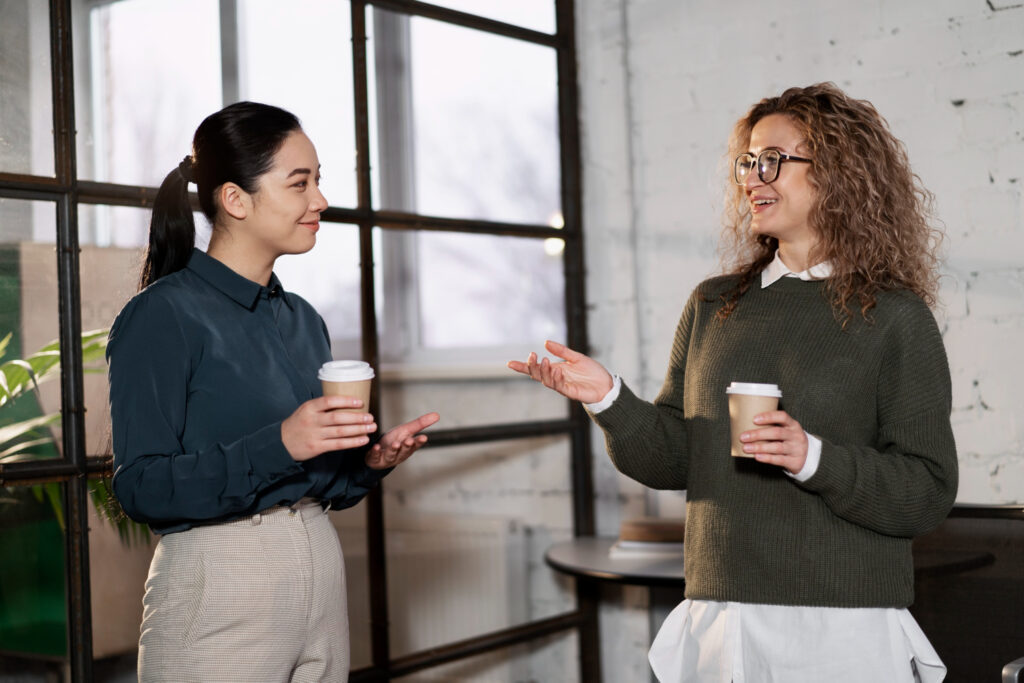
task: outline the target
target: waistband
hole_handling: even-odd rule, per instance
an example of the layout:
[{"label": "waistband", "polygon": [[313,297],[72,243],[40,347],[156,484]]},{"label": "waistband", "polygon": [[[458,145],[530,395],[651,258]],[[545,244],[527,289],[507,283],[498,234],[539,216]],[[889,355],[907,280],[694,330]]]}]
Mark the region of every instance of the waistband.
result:
[{"label": "waistband", "polygon": [[232,525],[250,525],[254,526],[266,523],[284,522],[297,517],[305,521],[327,514],[324,505],[321,501],[309,497],[305,497],[290,506],[283,505],[277,505],[257,513],[228,523]]}]

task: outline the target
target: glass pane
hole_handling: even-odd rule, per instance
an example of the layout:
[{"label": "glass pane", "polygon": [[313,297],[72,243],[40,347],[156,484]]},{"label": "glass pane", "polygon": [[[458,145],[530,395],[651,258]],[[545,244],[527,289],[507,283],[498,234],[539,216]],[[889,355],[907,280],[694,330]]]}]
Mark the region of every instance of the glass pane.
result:
[{"label": "glass pane", "polygon": [[503,363],[469,365],[456,369],[442,365],[391,368],[386,364],[381,373],[381,409],[380,424],[386,429],[429,412],[438,412],[442,418],[436,429],[444,429],[515,422],[566,419],[568,415],[568,401],[524,376],[507,369]]},{"label": "glass pane", "polygon": [[391,680],[403,683],[422,683],[433,682],[456,683],[495,683],[549,681],[561,683],[576,683],[580,680],[578,660],[579,654],[578,639],[574,630],[534,640],[524,644],[497,650]]},{"label": "glass pane", "polygon": [[506,0],[432,0],[432,4],[440,5],[453,9],[548,33],[554,33],[556,29],[554,0],[517,0],[513,3]]},{"label": "glass pane", "polygon": [[81,314],[83,334],[88,341],[95,335],[97,344],[83,343],[83,355],[87,368],[96,368],[84,376],[83,387],[86,410],[86,446],[88,455],[111,454],[109,392],[102,343],[109,328],[125,303],[136,293],[145,246],[148,241],[149,210],[131,207],[95,206],[80,205],[79,209]]},{"label": "glass pane", "polygon": [[51,88],[50,31],[48,3],[24,1],[18,2],[4,2],[0,8],[2,19],[0,23],[0,172],[23,173],[50,176],[54,176],[52,98]]},{"label": "glass pane", "polygon": [[423,214],[541,224],[556,220],[561,211],[560,184],[556,57],[553,49],[416,17],[411,22],[413,142],[415,210]]},{"label": "glass pane", "polygon": [[81,178],[127,184],[158,185],[191,149],[192,134],[203,118],[222,107],[219,7],[217,0],[128,0],[76,11],[74,33],[90,38],[76,53],[76,115],[78,123],[78,169]]},{"label": "glass pane", "polygon": [[421,345],[428,349],[449,349],[461,347],[539,345],[546,339],[565,340],[564,287],[561,241],[464,234],[423,233],[418,235],[417,266],[420,303],[419,322]]},{"label": "glass pane", "polygon": [[0,488],[0,557],[5,558],[0,564],[0,640],[4,654],[16,655],[17,659],[6,662],[0,671],[34,671],[32,660],[63,657],[66,653],[66,610],[65,595],[62,484],[51,483],[32,486]]},{"label": "glass pane", "polygon": [[[567,437],[548,437],[423,450],[388,476],[384,487],[391,646],[395,657],[573,610],[575,602],[572,582],[546,566],[542,556],[550,545],[572,537],[572,500],[570,474],[570,443]],[[498,680],[531,680],[512,676]]]},{"label": "glass pane", "polygon": [[357,199],[355,170],[356,166],[351,44],[351,19],[349,3],[336,0],[295,0],[285,3],[278,0],[248,0],[238,4],[240,41],[240,98],[279,105],[297,115],[317,150],[322,167],[321,189],[332,206],[355,206]]},{"label": "glass pane", "polygon": [[[0,463],[26,459],[59,457],[60,438],[58,428],[60,407],[59,366],[51,354],[35,355],[59,337],[57,269],[54,245],[56,234],[55,206],[48,202],[0,199],[0,342],[6,339],[6,345],[0,353],[7,388],[0,393],[0,427],[7,433],[0,445]],[[26,360],[32,365],[40,391],[35,392],[28,372],[15,361]]]},{"label": "glass pane", "polygon": [[[93,497],[88,512],[89,518],[90,588],[92,613],[94,676],[97,683],[119,683],[135,680],[138,643],[143,610],[142,602],[150,564],[158,538],[139,525],[131,526],[127,519],[120,517],[117,527],[111,522],[106,508],[101,509]],[[109,491],[108,481],[89,480],[91,491]],[[114,508],[114,515],[120,514],[120,508]]]},{"label": "glass pane", "polygon": [[372,649],[370,615],[370,575],[367,551],[366,508],[363,503],[354,507],[339,511],[331,511],[329,515],[338,533],[344,558],[349,620],[351,668],[356,669],[372,665]]},{"label": "glass pane", "polygon": [[304,254],[282,256],[276,262],[275,271],[285,288],[298,294],[307,300],[324,319],[331,337],[332,351],[335,358],[361,358],[361,310],[359,256],[359,233],[355,226],[321,222],[316,245],[311,251]]}]

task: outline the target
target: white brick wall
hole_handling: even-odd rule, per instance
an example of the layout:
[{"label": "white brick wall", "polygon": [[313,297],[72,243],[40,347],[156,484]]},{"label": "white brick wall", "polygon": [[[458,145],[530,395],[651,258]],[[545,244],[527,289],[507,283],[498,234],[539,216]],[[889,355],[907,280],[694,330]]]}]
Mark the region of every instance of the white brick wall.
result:
[{"label": "white brick wall", "polygon": [[[594,354],[649,399],[660,387],[678,314],[693,285],[719,268],[716,250],[726,164],[724,147],[733,122],[754,102],[789,86],[831,80],[854,96],[872,101],[905,143],[916,172],[937,196],[937,211],[947,233],[945,276],[937,316],[943,329],[954,383],[954,422],[961,463],[960,501],[1024,504],[1024,390],[1024,281],[1024,5],[1017,0],[870,0],[860,3],[681,0],[578,0],[577,6],[584,189],[591,337]],[[601,452],[596,460],[599,532],[614,535],[621,516],[679,509],[678,495],[648,493],[614,472]],[[630,612],[644,607],[640,604],[606,610],[605,680],[644,680],[643,655],[623,645],[646,640],[620,635],[647,625]]]}]

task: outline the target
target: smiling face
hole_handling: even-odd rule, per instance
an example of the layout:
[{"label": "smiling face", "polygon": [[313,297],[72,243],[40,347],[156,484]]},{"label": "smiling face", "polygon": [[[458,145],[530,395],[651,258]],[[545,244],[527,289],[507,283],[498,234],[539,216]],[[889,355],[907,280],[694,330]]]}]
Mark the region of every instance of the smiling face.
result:
[{"label": "smiling face", "polygon": [[314,145],[300,129],[288,135],[275,155],[272,167],[260,177],[258,190],[247,198],[250,204],[242,233],[252,249],[273,259],[280,255],[304,253],[315,245],[321,212],[327,207],[327,201],[319,189],[320,166]]},{"label": "smiling face", "polygon": [[[750,230],[757,235],[767,235],[778,239],[785,258],[785,251],[796,248],[806,255],[816,240],[816,234],[808,220],[816,196],[808,176],[810,164],[782,161],[777,178],[769,184],[762,182],[755,171],[748,175],[744,189],[750,207],[751,217]],[[810,156],[803,143],[803,137],[790,118],[781,114],[771,114],[758,121],[752,129],[748,150],[751,155],[756,156],[766,149],[774,149],[787,154],[804,157]]]}]

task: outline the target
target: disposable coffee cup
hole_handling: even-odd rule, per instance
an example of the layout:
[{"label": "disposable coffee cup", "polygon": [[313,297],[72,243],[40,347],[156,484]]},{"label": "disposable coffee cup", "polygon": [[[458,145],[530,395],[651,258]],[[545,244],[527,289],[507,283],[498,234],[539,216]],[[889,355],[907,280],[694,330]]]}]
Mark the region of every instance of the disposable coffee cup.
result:
[{"label": "disposable coffee cup", "polygon": [[321,382],[324,396],[339,395],[354,397],[362,400],[363,404],[362,408],[348,408],[336,409],[345,412],[368,412],[371,387],[374,371],[367,362],[355,360],[338,360],[324,363],[318,371],[318,377]]},{"label": "disposable coffee cup", "polygon": [[754,416],[766,412],[777,410],[779,401],[782,395],[781,391],[777,385],[771,384],[733,382],[725,389],[728,395],[731,430],[731,455],[735,457],[755,457],[743,451],[743,444],[740,440],[740,435],[744,432],[761,427],[753,422]]}]

